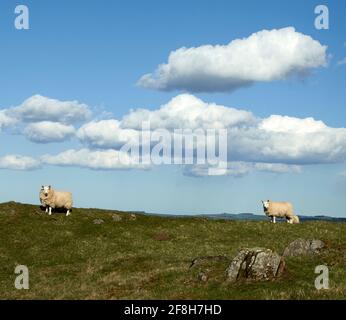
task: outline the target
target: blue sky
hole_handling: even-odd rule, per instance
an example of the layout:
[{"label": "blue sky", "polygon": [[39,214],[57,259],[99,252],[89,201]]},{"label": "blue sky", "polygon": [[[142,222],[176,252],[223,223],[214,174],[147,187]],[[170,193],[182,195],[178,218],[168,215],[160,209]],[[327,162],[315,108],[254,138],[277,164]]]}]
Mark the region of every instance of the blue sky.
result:
[{"label": "blue sky", "polygon": [[[77,101],[86,105],[93,113],[91,120],[106,117],[119,120],[133,109],[142,108],[152,111],[186,91],[205,102],[249,111],[258,118],[264,119],[274,115],[288,116],[301,119],[311,117],[317,121],[321,120],[329,128],[346,128],[345,89],[346,64],[338,64],[346,55],[345,15],[346,5],[343,1],[323,1],[329,8],[330,30],[316,30],[314,8],[320,1],[82,1],[36,1],[0,1],[0,111],[19,106],[27,99],[37,94],[61,101]],[[180,166],[166,166],[154,167],[149,170],[93,170],[77,166],[65,166],[45,164],[34,170],[14,170],[5,166],[0,171],[0,201],[16,201],[38,203],[38,189],[43,184],[51,184],[58,189],[66,189],[73,192],[76,206],[175,213],[262,212],[260,199],[289,200],[293,202],[298,214],[324,214],[345,217],[344,198],[346,187],[345,141],[342,133],[332,150],[340,150],[336,161],[323,161],[330,153],[323,154],[303,165],[299,161],[293,164],[301,166],[301,171],[281,173],[257,170],[239,176],[229,175],[210,177],[194,177],[184,174]],[[296,76],[270,81],[259,81],[249,86],[223,92],[190,92],[186,90],[161,91],[135,85],[144,74],[152,73],[160,64],[167,63],[169,53],[183,47],[191,48],[206,45],[226,45],[233,40],[246,38],[258,31],[284,28],[293,26],[296,32],[309,36],[328,48],[326,52],[327,65],[310,69],[307,77]],[[69,149],[80,149],[84,145],[74,137],[60,142],[42,143],[32,142],[18,128],[8,127],[0,131],[0,157],[17,154],[37,159],[44,154],[57,154]],[[26,4],[30,11],[30,30],[16,30],[13,25],[15,4]],[[76,129],[84,123],[73,123]],[[286,165],[290,160],[280,159]]]}]

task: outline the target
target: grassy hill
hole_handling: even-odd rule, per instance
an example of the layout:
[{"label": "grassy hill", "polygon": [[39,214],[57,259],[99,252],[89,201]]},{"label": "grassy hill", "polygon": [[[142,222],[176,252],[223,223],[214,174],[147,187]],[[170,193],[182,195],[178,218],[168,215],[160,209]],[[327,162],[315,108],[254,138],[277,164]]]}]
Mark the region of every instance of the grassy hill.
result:
[{"label": "grassy hill", "polygon": [[[307,222],[297,225],[278,224],[274,225],[266,221],[232,221],[201,218],[175,218],[159,217],[136,214],[135,218],[128,213],[95,209],[74,209],[70,218],[58,213],[49,217],[37,206],[9,202],[0,205],[0,299],[7,299],[346,299],[346,224],[317,221]],[[258,246],[269,248],[281,253],[290,242],[300,237],[321,239],[327,243],[327,249],[318,255],[287,259],[287,271],[282,279],[270,282],[230,284],[226,282],[224,271],[229,263],[226,259],[208,263],[212,271],[208,282],[198,280],[199,267],[189,269],[192,260],[199,256],[233,256],[239,248]],[[330,290],[317,291],[314,286],[314,267],[321,264],[329,265],[330,276]],[[15,275],[14,270],[17,265],[26,265],[30,272],[30,290],[16,290],[14,286]],[[121,221],[117,221],[115,214],[122,217]]]}]

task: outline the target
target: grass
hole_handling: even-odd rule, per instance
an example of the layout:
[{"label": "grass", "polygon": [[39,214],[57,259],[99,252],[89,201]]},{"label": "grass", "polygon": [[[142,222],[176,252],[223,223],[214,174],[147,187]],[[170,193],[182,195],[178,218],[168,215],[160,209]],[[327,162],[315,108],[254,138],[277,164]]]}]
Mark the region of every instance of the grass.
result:
[{"label": "grass", "polygon": [[[9,202],[0,205],[0,299],[346,299],[346,224],[326,222],[307,222],[296,225],[278,224],[274,225],[263,221],[257,222],[210,220],[202,218],[176,218],[156,217],[136,214],[137,219],[131,218],[129,213],[95,209],[74,209],[71,216],[65,217],[62,213],[48,216],[37,206]],[[225,270],[228,264],[228,260],[208,261],[189,269],[192,260],[199,256],[212,256],[225,255],[231,257],[242,247],[262,247],[269,248],[281,253],[290,242],[300,237],[309,239],[314,238],[326,241],[327,249],[318,255],[286,259],[287,271],[281,279],[269,282],[232,284],[225,281]],[[330,289],[317,291],[314,286],[315,277],[314,268],[322,263],[329,267],[330,281]],[[14,270],[17,265],[27,265],[30,273],[30,290],[17,290],[14,286],[15,276]],[[205,282],[198,280],[198,272],[209,269],[209,280]],[[115,221],[111,218],[114,213],[122,217],[122,221]],[[94,219],[103,219],[103,224],[93,224]]]}]

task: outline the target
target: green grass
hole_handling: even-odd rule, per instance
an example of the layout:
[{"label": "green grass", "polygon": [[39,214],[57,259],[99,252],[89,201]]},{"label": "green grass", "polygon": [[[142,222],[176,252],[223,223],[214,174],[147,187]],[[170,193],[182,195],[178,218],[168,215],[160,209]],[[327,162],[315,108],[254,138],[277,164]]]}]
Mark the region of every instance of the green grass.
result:
[{"label": "green grass", "polygon": [[[48,216],[37,206],[12,203],[0,204],[0,299],[346,299],[346,223],[308,222],[297,225],[278,224],[274,225],[268,222],[221,221],[198,218],[171,218],[146,216],[137,214],[137,220],[131,220],[129,213],[94,209],[74,209],[71,216],[66,217],[62,214]],[[231,257],[242,247],[262,247],[269,248],[281,253],[290,242],[300,237],[321,239],[327,243],[327,249],[318,255],[287,259],[287,271],[281,279],[269,282],[232,284],[225,281],[225,272],[228,262],[224,260],[209,262],[189,269],[191,261],[198,256],[208,256],[225,255]],[[314,268],[320,264],[328,265],[330,274],[330,289],[317,291],[314,286]],[[27,265],[30,273],[30,290],[17,290],[14,286],[15,275],[14,270],[17,265]],[[209,280],[205,282],[200,281],[197,276],[202,267],[210,270]],[[113,221],[112,216],[115,212],[124,218],[119,222]],[[97,218],[103,219],[104,223],[99,225],[92,223]]]}]

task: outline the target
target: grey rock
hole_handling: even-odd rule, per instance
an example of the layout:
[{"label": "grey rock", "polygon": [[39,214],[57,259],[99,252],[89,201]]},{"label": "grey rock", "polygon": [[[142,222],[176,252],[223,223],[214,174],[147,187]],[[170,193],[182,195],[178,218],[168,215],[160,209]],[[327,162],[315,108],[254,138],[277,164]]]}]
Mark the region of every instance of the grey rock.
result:
[{"label": "grey rock", "polygon": [[97,225],[104,223],[104,220],[102,219],[94,219],[93,222],[95,224],[99,224]]},{"label": "grey rock", "polygon": [[284,270],[285,263],[282,257],[278,254],[269,249],[259,248],[245,248],[240,250],[234,258],[229,266],[226,271],[228,281],[233,282],[240,280],[249,280],[253,281],[270,280],[281,276]]},{"label": "grey rock", "polygon": [[306,255],[319,253],[324,247],[325,249],[325,244],[323,241],[316,239],[309,240],[300,238],[294,241],[288,245],[284,251],[283,256],[288,257],[292,257],[302,255]]}]

